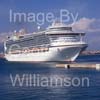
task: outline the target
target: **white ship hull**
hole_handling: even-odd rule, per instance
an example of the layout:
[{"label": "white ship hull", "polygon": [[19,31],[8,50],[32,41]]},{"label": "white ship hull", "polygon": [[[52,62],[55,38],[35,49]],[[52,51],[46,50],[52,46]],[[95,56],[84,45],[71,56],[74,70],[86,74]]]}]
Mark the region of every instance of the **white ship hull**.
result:
[{"label": "white ship hull", "polygon": [[22,62],[39,62],[44,61],[42,62],[47,61],[74,61],[80,53],[86,46],[86,44],[79,44],[77,45],[73,45],[59,46],[50,47],[49,50],[50,51],[44,52],[30,53],[16,54],[5,54],[5,58],[9,61]]}]

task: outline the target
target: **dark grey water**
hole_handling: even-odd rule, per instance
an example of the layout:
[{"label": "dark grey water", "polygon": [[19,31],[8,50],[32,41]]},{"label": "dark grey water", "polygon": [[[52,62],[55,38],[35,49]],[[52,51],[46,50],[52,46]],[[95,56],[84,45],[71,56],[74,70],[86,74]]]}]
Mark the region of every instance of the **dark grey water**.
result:
[{"label": "dark grey water", "polygon": [[[37,64],[19,63],[13,63],[2,60],[0,60],[0,100],[100,100],[100,71],[98,71],[94,69],[81,69],[75,68],[73,69],[55,68],[47,67],[51,65],[45,64]],[[72,78],[77,77],[80,79],[81,79],[84,77],[88,77],[89,79],[89,86],[86,86],[86,85],[82,87],[81,85],[77,86],[76,87],[71,85],[72,86],[52,86],[54,87],[48,86],[43,86],[45,87],[39,86],[28,86],[24,85],[21,87],[17,84],[14,88],[12,85],[10,77],[10,73],[11,74],[14,76],[17,74],[21,75],[20,76],[24,74],[39,74],[41,78],[41,76],[45,76],[49,78],[50,77],[54,77],[55,74],[57,78],[58,77],[63,78],[70,77]],[[100,56],[82,56],[77,59],[77,61],[84,62],[100,62]]]}]

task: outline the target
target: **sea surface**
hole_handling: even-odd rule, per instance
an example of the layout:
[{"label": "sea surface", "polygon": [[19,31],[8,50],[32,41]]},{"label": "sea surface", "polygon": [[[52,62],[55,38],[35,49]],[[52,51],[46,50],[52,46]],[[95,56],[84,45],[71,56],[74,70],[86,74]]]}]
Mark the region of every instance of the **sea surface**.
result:
[{"label": "sea surface", "polygon": [[[0,100],[100,100],[100,71],[94,69],[78,68],[72,68],[68,69],[62,68],[54,68],[55,66],[55,64],[35,63],[20,63],[8,62],[2,59],[0,59]],[[18,75],[21,77],[24,75],[38,75],[37,77],[41,78],[42,76],[48,78],[57,76],[55,77],[62,79],[68,77],[69,77],[72,79],[76,77],[80,79],[80,80],[85,77],[89,78],[89,86],[85,85],[83,86],[82,87],[81,82],[79,86],[72,86],[74,85],[66,86],[63,85],[61,86],[60,87],[59,82],[57,86],[56,85],[52,86],[49,85],[45,86],[29,86],[24,84],[23,83],[21,87],[18,82],[17,82],[15,86],[12,85],[11,76],[9,75],[12,75],[14,80],[14,78],[17,74]],[[81,56],[75,61],[78,62],[97,63],[100,63],[100,55],[92,55],[90,56]]]}]

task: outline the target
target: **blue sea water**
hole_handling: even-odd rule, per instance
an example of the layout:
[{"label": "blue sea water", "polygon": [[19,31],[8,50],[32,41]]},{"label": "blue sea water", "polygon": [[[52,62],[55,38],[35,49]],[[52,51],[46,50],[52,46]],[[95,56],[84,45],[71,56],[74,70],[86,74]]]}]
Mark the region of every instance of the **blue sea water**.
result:
[{"label": "blue sea water", "polygon": [[[72,68],[68,69],[62,68],[54,68],[54,65],[45,64],[41,63],[43,64],[24,63],[16,63],[8,62],[2,59],[0,61],[0,100],[100,100],[100,71],[98,71],[94,69],[90,69]],[[13,87],[11,83],[10,74],[14,75],[19,74],[21,75],[26,74],[39,74],[40,76],[44,76],[49,77],[55,75],[62,78],[65,77],[79,77],[80,79],[83,77],[88,77],[90,82],[88,87],[86,86],[82,87],[81,85],[76,87],[72,86],[64,87],[66,86],[60,86],[52,87],[48,86],[44,87],[38,86],[25,86],[25,85],[21,87],[17,85],[18,86]],[[93,55],[91,56],[81,56],[75,61],[80,62],[98,63],[100,63],[100,55]]]}]

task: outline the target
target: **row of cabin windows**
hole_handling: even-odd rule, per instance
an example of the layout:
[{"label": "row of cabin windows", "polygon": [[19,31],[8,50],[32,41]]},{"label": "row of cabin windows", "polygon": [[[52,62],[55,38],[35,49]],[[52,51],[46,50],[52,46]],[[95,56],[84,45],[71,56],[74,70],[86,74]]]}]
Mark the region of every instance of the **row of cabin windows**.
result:
[{"label": "row of cabin windows", "polygon": [[31,37],[33,36],[26,38],[24,38],[19,40],[13,41],[14,40],[10,40],[6,43],[9,44],[16,43],[23,42],[31,40],[37,40],[38,42],[42,39],[44,39],[48,40],[49,38],[47,35],[43,34],[44,35],[39,35],[35,36]]},{"label": "row of cabin windows", "polygon": [[80,38],[76,36],[77,37],[68,36],[70,37],[66,37],[62,36],[64,37],[52,36],[50,38],[51,42],[55,41],[53,42],[60,41],[72,42],[76,42],[80,40]]},{"label": "row of cabin windows", "polygon": [[18,42],[15,41],[11,43],[8,43],[6,44],[8,48],[10,45],[17,44],[22,47],[30,46],[41,45],[45,44],[49,44],[50,40],[49,42],[49,38],[41,36],[42,37],[35,37],[32,39],[33,38],[22,41],[16,41]]},{"label": "row of cabin windows", "polygon": [[23,51],[19,50],[19,52],[17,51],[16,53],[16,50],[12,50],[7,52],[7,53],[16,54],[29,53],[35,53],[44,52],[48,52],[49,50],[49,48],[45,49],[41,49],[30,51]]},{"label": "row of cabin windows", "polygon": [[72,31],[72,27],[59,27],[55,28],[51,28],[48,30],[68,30]]}]

